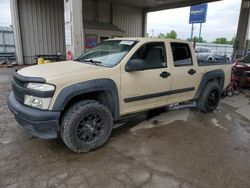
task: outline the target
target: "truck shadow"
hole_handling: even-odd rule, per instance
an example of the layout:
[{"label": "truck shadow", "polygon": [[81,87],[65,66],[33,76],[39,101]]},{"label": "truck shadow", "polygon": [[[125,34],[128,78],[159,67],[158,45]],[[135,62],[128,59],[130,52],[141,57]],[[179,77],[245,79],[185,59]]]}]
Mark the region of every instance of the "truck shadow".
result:
[{"label": "truck shadow", "polygon": [[143,122],[151,119],[164,113],[168,111],[166,107],[163,107],[159,108],[143,112],[133,114],[122,118],[123,119],[115,120],[114,123],[114,127],[111,134],[111,137],[116,137],[126,133],[133,127],[138,125]]}]

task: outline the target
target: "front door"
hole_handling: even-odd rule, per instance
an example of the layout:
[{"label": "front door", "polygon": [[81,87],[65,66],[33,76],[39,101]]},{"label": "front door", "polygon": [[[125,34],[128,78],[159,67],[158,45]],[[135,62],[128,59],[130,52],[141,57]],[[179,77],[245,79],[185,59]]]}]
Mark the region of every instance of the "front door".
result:
[{"label": "front door", "polygon": [[165,43],[163,42],[151,42],[145,44],[141,46],[131,58],[130,60],[134,60],[137,59],[143,62],[145,66],[144,70],[131,72],[127,72],[124,70],[122,70],[121,79],[121,96],[122,100],[121,105],[121,114],[125,114],[135,112],[152,108],[167,104],[168,100],[167,92],[169,91],[171,82],[171,76],[169,75],[170,71],[167,65],[167,59]]}]

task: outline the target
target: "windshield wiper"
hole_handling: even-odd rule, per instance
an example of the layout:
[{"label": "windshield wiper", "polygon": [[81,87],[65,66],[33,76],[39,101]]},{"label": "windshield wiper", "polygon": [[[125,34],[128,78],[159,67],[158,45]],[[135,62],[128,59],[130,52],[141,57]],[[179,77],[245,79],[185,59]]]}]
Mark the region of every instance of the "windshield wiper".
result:
[{"label": "windshield wiper", "polygon": [[102,62],[101,61],[97,61],[92,59],[87,59],[83,61],[85,62],[89,62],[93,64],[102,64]]},{"label": "windshield wiper", "polygon": [[73,61],[79,61],[80,63],[80,58],[76,58],[78,59],[74,59]]}]

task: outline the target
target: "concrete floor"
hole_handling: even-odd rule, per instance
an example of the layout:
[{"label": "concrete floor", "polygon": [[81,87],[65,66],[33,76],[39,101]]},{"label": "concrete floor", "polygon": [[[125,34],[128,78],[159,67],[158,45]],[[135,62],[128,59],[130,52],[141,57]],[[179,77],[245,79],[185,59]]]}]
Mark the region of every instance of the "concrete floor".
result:
[{"label": "concrete floor", "polygon": [[138,115],[125,122],[125,125],[115,129],[109,141],[102,148],[86,154],[76,154],[72,152],[59,140],[46,141],[32,137],[16,123],[6,104],[6,98],[11,90],[10,79],[14,69],[1,68],[0,73],[0,187],[95,187],[107,187],[111,188],[128,187],[211,187],[250,187],[250,91],[245,90],[243,94],[230,98],[223,99],[217,111],[209,114],[205,114],[189,109],[171,111],[159,110]]}]

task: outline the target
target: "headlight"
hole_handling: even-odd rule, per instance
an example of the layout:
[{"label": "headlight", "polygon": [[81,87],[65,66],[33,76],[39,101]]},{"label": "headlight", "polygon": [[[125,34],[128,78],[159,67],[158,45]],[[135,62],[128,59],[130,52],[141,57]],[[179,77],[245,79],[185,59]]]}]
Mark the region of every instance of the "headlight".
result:
[{"label": "headlight", "polygon": [[48,110],[50,104],[51,98],[42,98],[34,96],[29,95],[25,95],[24,100],[24,104],[30,106],[34,107],[35,108],[46,110]]},{"label": "headlight", "polygon": [[41,91],[53,91],[55,90],[55,86],[47,84],[35,83],[28,83],[26,87],[29,89],[31,89]]}]

